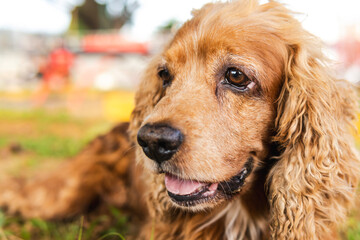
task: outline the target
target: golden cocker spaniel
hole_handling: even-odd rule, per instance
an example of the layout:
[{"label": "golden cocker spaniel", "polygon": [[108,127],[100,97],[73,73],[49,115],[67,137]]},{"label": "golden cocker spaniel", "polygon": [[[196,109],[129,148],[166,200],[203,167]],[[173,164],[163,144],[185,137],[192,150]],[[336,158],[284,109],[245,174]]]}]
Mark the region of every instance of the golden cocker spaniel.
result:
[{"label": "golden cocker spaniel", "polygon": [[[22,198],[8,188],[0,197],[0,204],[7,206],[10,212],[18,211],[25,216],[37,216],[45,218],[60,218],[75,215],[87,210],[95,197],[144,217],[136,239],[184,239],[331,239],[336,238],[336,225],[343,222],[355,196],[358,180],[359,162],[350,132],[356,109],[355,94],[348,83],[335,78],[321,50],[321,42],[305,30],[288,9],[274,1],[261,5],[255,0],[242,0],[223,3],[213,3],[193,12],[193,18],[183,25],[161,54],[155,57],[146,70],[136,95],[136,106],[133,112],[129,129],[129,140],[126,134],[127,125],[121,125],[108,134],[95,140],[77,157],[66,165],[61,173],[56,173],[22,186]],[[58,187],[56,192],[51,186],[55,181]],[[40,189],[48,194],[35,195]],[[32,203],[37,195],[37,205]]]}]

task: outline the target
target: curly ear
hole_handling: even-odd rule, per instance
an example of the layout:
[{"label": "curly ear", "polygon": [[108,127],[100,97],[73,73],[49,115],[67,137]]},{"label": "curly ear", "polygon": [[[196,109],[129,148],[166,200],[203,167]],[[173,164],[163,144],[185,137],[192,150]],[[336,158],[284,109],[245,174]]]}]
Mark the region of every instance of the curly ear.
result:
[{"label": "curly ear", "polygon": [[350,133],[352,124],[356,113],[356,96],[349,83],[336,79],[330,75],[331,70],[327,65],[321,52],[321,43],[303,30],[301,40],[295,41],[288,47],[288,58],[284,76],[284,84],[279,98],[276,125],[277,134],[275,138],[281,149],[281,155],[269,174],[268,181],[271,210],[271,230],[273,239],[323,239],[329,236],[335,227],[335,223],[343,222],[347,211],[354,197],[358,181],[359,161],[353,142],[353,138]]},{"label": "curly ear", "polygon": [[130,128],[129,126],[130,133],[130,137],[131,141],[136,141],[137,131],[141,125],[143,121],[145,116],[153,109],[157,102],[161,99],[162,95],[162,91],[161,82],[157,77],[157,73],[158,65],[161,57],[155,57],[149,64],[145,71],[145,72],[139,85],[135,97],[135,107],[132,113],[130,121]]}]

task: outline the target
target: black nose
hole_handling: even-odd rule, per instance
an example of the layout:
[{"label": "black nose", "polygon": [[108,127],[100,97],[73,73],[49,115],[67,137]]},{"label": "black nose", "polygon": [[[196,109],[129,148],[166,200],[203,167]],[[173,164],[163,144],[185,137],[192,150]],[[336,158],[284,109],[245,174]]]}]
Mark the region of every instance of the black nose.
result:
[{"label": "black nose", "polygon": [[151,159],[159,163],[170,159],[178,149],[183,141],[183,136],[181,132],[177,129],[176,129],[164,124],[145,124],[139,131],[137,135],[137,140],[139,144],[143,149],[144,153]]}]

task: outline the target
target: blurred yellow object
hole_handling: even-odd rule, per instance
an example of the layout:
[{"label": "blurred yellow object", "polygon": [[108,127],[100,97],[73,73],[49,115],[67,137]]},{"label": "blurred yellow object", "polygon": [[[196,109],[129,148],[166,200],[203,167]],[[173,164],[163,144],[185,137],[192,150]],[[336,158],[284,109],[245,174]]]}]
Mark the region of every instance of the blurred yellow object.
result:
[{"label": "blurred yellow object", "polygon": [[103,109],[105,118],[110,121],[113,122],[120,122],[129,121],[131,113],[134,107],[134,96],[135,96],[134,92],[118,91],[113,91],[105,94],[102,101]]}]

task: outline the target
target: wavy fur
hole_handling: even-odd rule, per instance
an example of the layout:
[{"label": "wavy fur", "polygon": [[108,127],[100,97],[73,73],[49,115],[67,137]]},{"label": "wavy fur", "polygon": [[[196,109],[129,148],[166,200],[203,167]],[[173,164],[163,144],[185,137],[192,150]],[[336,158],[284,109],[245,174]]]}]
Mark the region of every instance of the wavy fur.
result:
[{"label": "wavy fur", "polygon": [[270,193],[272,239],[326,239],[337,223],[343,222],[347,211],[352,203],[358,182],[359,161],[349,132],[357,111],[357,107],[355,95],[349,83],[334,78],[325,57],[321,53],[321,43],[297,25],[292,33],[286,40],[289,44],[288,64],[285,70],[285,81],[278,102],[278,115],[276,119],[277,133],[274,140],[281,146],[282,152],[278,162],[271,170],[268,179]]},{"label": "wavy fur", "polygon": [[[0,206],[6,206],[11,213],[19,213],[26,217],[36,216],[48,219],[63,219],[92,210],[94,201],[98,204],[112,204],[144,219],[138,230],[133,233],[134,239],[177,239],[182,240],[209,239],[336,239],[336,227],[345,221],[347,211],[351,208],[358,184],[359,162],[351,132],[357,109],[356,95],[350,84],[345,81],[336,79],[327,60],[322,53],[322,42],[303,29],[301,25],[284,6],[274,1],[261,5],[255,0],[242,0],[223,3],[209,4],[193,12],[193,19],[185,23],[160,55],[153,59],[145,72],[136,95],[136,105],[132,115],[127,139],[125,125],[121,125],[102,137],[95,139],[85,150],[63,167],[64,171],[48,174],[25,184],[8,180],[1,185]],[[186,140],[181,149],[163,167],[182,178],[211,182],[221,182],[229,179],[240,171],[248,159],[252,159],[254,168],[245,181],[245,185],[239,194],[195,207],[180,207],[169,198],[164,182],[164,175],[156,173],[156,164],[145,156],[142,150],[135,142],[139,129],[147,123],[171,123],[185,133]],[[218,83],[229,66],[241,66],[256,80],[255,89],[244,94],[231,90]],[[166,63],[174,77],[170,87],[164,88],[157,72]],[[148,209],[143,209],[143,199]]]}]

